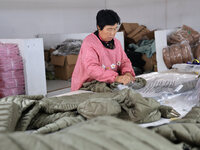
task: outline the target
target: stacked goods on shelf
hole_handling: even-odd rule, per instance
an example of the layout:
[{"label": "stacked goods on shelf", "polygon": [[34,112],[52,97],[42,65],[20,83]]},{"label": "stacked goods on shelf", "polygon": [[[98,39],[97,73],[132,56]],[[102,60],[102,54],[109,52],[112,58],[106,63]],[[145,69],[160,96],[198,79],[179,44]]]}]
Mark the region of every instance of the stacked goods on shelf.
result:
[{"label": "stacked goods on shelf", "polygon": [[167,40],[169,46],[163,48],[163,59],[168,69],[170,69],[174,64],[185,63],[192,61],[195,57],[195,59],[199,59],[200,55],[199,43],[200,35],[199,33],[190,27],[185,25],[182,26],[182,27],[174,32],[168,36],[168,42]]},{"label": "stacked goods on shelf", "polygon": [[163,48],[163,58],[165,63],[167,67],[168,68],[170,69],[171,68],[173,64],[184,63],[188,63],[186,62],[192,61],[193,57],[193,56],[190,45],[189,44],[187,41],[183,41],[183,42],[175,44],[173,44],[170,46]]},{"label": "stacked goods on shelf", "polygon": [[0,97],[4,97],[6,96],[24,94],[25,92],[24,74],[23,71],[23,63],[22,58],[19,53],[19,49],[17,44],[5,43],[0,43]]}]

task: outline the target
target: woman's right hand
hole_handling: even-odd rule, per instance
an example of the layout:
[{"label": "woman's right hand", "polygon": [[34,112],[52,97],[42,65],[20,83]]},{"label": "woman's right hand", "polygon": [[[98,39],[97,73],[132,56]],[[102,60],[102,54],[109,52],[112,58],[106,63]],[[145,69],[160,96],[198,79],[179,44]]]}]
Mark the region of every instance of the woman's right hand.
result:
[{"label": "woman's right hand", "polygon": [[131,82],[132,80],[133,79],[129,76],[125,75],[119,75],[121,76],[117,76],[115,79],[115,82],[121,83],[125,85]]}]

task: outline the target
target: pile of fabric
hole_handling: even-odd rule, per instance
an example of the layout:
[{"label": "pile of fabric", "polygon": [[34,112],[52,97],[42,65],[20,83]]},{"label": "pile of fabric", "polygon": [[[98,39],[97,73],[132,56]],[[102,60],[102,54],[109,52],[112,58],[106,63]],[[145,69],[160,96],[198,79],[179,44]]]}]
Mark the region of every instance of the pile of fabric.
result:
[{"label": "pile of fabric", "polygon": [[[168,118],[178,117],[180,115],[171,107],[160,105],[158,102],[151,98],[144,98],[138,93],[130,89],[126,89],[116,92],[94,93],[86,93],[50,98],[43,98],[43,96],[12,96],[0,99],[0,147],[4,149],[10,149],[15,150],[22,149],[58,149],[62,150],[67,149],[75,149],[79,150],[86,149],[103,149],[107,150],[112,149],[120,149],[124,150],[139,149],[159,150],[164,149],[190,150],[199,148],[200,134],[199,118],[200,114],[200,107],[196,106],[184,117],[163,125],[157,127],[145,128],[140,127],[135,123],[142,123],[155,121],[160,119],[161,117]],[[199,86],[195,91],[195,95],[199,95]],[[12,132],[15,131],[25,131],[27,130],[32,130],[27,132]],[[196,100],[199,101],[199,96]]]},{"label": "pile of fabric", "polygon": [[156,71],[156,53],[154,37],[154,30],[152,31],[150,31],[147,27],[143,25],[139,25],[138,23],[122,23],[120,27],[119,31],[123,31],[124,35],[125,45],[125,51],[132,64],[133,67],[136,75],[139,75],[143,73],[147,73],[149,72]]},{"label": "pile of fabric", "polygon": [[66,40],[60,44],[58,46],[57,44],[56,50],[51,54],[55,55],[59,55],[63,56],[70,55],[78,55],[81,47],[82,41],[83,40],[73,39],[68,39]]},{"label": "pile of fabric", "polygon": [[7,43],[9,44],[0,43],[0,97],[3,97],[7,96],[12,95],[24,94],[25,90],[24,91],[25,86],[24,79],[23,67],[23,63],[22,58],[19,53],[19,49],[17,44],[13,44]]}]

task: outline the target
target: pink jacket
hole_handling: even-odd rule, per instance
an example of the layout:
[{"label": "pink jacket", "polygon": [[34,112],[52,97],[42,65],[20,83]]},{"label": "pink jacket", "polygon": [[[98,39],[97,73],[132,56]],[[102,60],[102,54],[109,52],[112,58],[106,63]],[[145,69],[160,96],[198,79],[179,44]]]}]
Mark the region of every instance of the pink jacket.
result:
[{"label": "pink jacket", "polygon": [[135,74],[132,68],[132,65],[130,61],[126,55],[123,49],[119,40],[115,38],[114,39],[115,47],[116,48],[112,49],[105,48],[101,42],[98,38],[94,33],[92,33],[86,37],[83,41],[77,61],[72,76],[71,91],[79,90],[82,86],[84,82],[88,82],[93,80],[97,80],[97,81],[110,83],[114,82],[116,77],[118,76],[118,72],[122,75],[126,73],[126,72],[130,72],[134,77],[136,75]]}]

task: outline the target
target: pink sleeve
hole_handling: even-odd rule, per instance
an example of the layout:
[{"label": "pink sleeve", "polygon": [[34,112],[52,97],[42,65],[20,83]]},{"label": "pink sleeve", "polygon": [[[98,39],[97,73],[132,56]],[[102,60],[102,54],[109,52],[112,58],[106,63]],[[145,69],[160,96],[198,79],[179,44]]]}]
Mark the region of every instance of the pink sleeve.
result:
[{"label": "pink sleeve", "polygon": [[122,56],[121,65],[120,70],[122,75],[123,75],[128,72],[132,74],[133,78],[135,75],[134,71],[132,65],[132,64],[126,54],[124,50],[122,48],[120,43],[120,45]]},{"label": "pink sleeve", "polygon": [[92,48],[84,43],[83,48],[84,49],[82,55],[83,55],[82,60],[83,65],[86,71],[86,72],[90,78],[101,82],[106,82],[110,83],[114,82],[115,79],[118,75],[118,73],[112,70],[105,70],[102,66],[102,64],[100,64],[97,52]]}]

